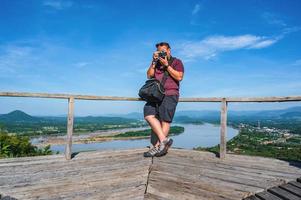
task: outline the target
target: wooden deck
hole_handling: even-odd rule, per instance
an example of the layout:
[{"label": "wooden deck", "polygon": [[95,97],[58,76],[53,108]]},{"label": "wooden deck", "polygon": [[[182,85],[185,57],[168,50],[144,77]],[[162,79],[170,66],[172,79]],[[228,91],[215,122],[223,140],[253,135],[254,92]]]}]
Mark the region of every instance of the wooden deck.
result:
[{"label": "wooden deck", "polygon": [[301,163],[291,163],[279,160],[259,157],[232,155],[227,154],[227,158],[223,160],[215,157],[213,153],[171,148],[166,156],[158,158],[145,158],[141,155],[147,148],[139,149],[106,151],[80,152],[71,160],[66,160],[64,155],[58,155],[4,159],[0,159],[0,195],[20,199],[149,199],[212,199],[216,200],[225,199],[242,199],[269,188],[287,183],[301,177]]},{"label": "wooden deck", "polygon": [[261,192],[246,198],[246,199],[243,200],[284,200],[282,199],[288,200],[286,199],[293,200],[300,200],[301,198],[301,181],[298,177],[297,181],[293,181],[289,182],[289,183],[274,187],[268,189],[267,191]]}]

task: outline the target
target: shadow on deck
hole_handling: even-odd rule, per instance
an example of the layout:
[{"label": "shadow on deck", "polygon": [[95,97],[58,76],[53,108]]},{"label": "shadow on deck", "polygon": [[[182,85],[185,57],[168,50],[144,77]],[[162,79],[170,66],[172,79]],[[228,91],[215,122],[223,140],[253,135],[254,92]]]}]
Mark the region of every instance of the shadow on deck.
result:
[{"label": "shadow on deck", "polygon": [[276,159],[236,155],[227,154],[227,158],[223,160],[217,158],[213,153],[171,148],[165,157],[144,158],[142,154],[147,148],[142,149],[84,152],[76,154],[72,160],[65,160],[64,155],[55,155],[4,159],[0,159],[0,194],[20,199],[164,199],[212,199],[216,200],[225,199],[241,199],[275,186],[296,180],[301,174],[300,163],[291,163]]}]

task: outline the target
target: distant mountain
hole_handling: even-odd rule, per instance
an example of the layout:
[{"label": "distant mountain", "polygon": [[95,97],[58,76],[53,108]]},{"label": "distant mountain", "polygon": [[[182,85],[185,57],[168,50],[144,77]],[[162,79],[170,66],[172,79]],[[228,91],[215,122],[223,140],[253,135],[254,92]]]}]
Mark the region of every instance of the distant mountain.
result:
[{"label": "distant mountain", "polygon": [[301,106],[295,106],[297,107],[292,107],[285,109],[273,110],[269,110],[261,111],[257,113],[256,114],[256,115],[260,115],[268,117],[278,117],[286,113],[297,112],[301,112]]},{"label": "distant mountain", "polygon": [[[234,119],[286,119],[290,118],[295,119],[301,119],[301,106],[297,106],[284,109],[273,110],[253,111],[233,111],[229,110],[228,113],[229,120]],[[103,116],[91,116],[75,117],[75,122],[98,122],[109,123],[113,122],[115,123],[119,121],[122,122],[133,122],[137,120],[144,120],[143,112],[132,112],[125,114],[107,114]],[[45,116],[43,117],[31,116],[20,110],[16,110],[6,114],[0,114],[0,122],[55,122],[57,121],[65,123],[67,116]],[[198,119],[201,120],[219,120],[220,116],[220,111],[216,110],[185,110],[183,111],[176,111],[175,115],[175,119],[178,119],[178,121],[186,121]]]},{"label": "distant mountain", "polygon": [[[269,118],[273,119],[276,118],[280,119],[283,118],[287,118],[290,116],[298,117],[301,113],[301,106],[295,106],[297,107],[292,107],[284,109],[270,110],[256,111],[258,110],[252,111],[233,111],[229,110],[228,115],[229,119],[242,118],[252,118],[256,119]],[[175,118],[186,121],[186,119],[180,117],[187,117],[195,119],[219,119],[220,117],[220,111],[218,110],[185,110],[183,111],[176,111],[175,116]],[[135,119],[143,119],[143,113],[135,112],[131,112],[133,113],[123,114],[119,114],[121,115],[116,114],[108,115],[111,116],[116,116]],[[286,114],[286,113],[290,113],[291,114]]]},{"label": "distant mountain", "polygon": [[138,121],[136,119],[132,119],[121,117],[117,117],[99,116],[88,116],[84,117],[75,117],[75,122],[88,123],[101,123],[112,124],[129,123]]},{"label": "distant mountain", "polygon": [[[284,109],[271,110],[255,111],[233,111],[229,110],[228,112],[228,116],[231,117],[256,117],[263,118],[261,117],[268,118],[277,118],[286,117],[289,115],[299,116],[301,113],[301,106],[295,106],[297,107],[292,107]],[[209,110],[205,110],[203,111],[180,111],[176,112],[177,116],[181,116],[185,115],[186,116],[199,118],[208,117],[213,117],[220,116],[220,111]],[[292,113],[290,114],[284,115],[287,113]]]},{"label": "distant mountain", "polygon": [[[16,110],[6,114],[0,114],[0,122],[7,123],[18,123],[22,122],[27,123],[56,123],[60,122],[61,123],[65,123],[67,119],[67,116],[64,117],[60,116],[43,116],[36,117],[38,116],[32,116],[20,110]],[[119,117],[101,116],[94,116],[76,117],[75,115],[74,120],[75,122],[88,123],[96,123],[113,124],[128,123],[135,122],[138,120],[134,118]]]},{"label": "distant mountain", "polygon": [[219,111],[211,110],[204,110],[200,111],[192,110],[186,110],[184,111],[176,111],[176,116],[187,116],[193,118],[199,118],[215,116],[219,115]]},{"label": "distant mountain", "polygon": [[29,122],[40,121],[40,118],[31,116],[20,110],[16,110],[6,114],[1,114],[0,117],[0,121],[3,122]]},{"label": "distant mountain", "polygon": [[301,119],[301,112],[289,112],[279,115],[283,118],[296,118]]},{"label": "distant mountain", "polygon": [[186,116],[174,116],[174,120],[172,120],[176,123],[199,123],[197,124],[203,123],[203,121],[197,118],[194,118]]},{"label": "distant mountain", "polygon": [[104,116],[119,117],[133,119],[142,119],[144,118],[143,113],[139,112],[130,112],[132,113],[122,114],[107,114]]}]

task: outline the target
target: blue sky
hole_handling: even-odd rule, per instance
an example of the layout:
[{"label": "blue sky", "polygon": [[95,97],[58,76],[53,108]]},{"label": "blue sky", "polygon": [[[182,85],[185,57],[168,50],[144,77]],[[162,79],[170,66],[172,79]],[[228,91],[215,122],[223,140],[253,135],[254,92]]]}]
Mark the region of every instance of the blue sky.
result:
[{"label": "blue sky", "polygon": [[[57,0],[25,1],[1,0],[0,8],[0,91],[33,92],[65,93],[137,97],[138,90],[146,81],[146,74],[156,42],[167,41],[171,44],[172,54],[183,61],[185,69],[184,78],[181,83],[180,93],[182,97],[265,96],[301,95],[301,15],[299,11],[301,4],[298,0],[283,1],[278,0],[264,1],[257,0],[243,1],[191,1],[140,1],[136,0],[122,1]],[[0,113],[6,113],[19,108],[33,115],[48,115],[64,114],[68,108],[65,100],[16,98],[0,97]],[[144,102],[75,101],[75,115],[96,115],[106,113],[142,112]],[[299,105],[301,103],[248,103],[248,104],[231,104],[229,109],[238,110],[244,109],[254,110],[278,108]],[[210,103],[179,103],[177,110],[219,109],[220,104]]]}]

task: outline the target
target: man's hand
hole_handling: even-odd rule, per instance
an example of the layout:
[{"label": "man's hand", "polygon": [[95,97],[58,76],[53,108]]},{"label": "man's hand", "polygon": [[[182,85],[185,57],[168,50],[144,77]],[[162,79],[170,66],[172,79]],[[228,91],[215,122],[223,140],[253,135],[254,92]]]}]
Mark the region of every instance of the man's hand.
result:
[{"label": "man's hand", "polygon": [[169,64],[167,58],[167,57],[166,55],[164,59],[160,57],[159,59],[161,63],[165,66],[165,69]]},{"label": "man's hand", "polygon": [[153,61],[157,61],[159,58],[159,51],[155,51],[153,54]]}]

